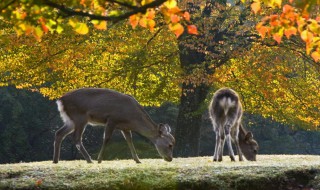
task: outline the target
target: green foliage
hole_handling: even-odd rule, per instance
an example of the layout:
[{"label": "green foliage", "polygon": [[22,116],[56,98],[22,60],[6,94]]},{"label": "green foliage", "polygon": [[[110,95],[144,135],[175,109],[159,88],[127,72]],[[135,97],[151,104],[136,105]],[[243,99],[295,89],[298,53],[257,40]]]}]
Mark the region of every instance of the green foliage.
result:
[{"label": "green foliage", "polygon": [[51,33],[62,33],[67,25],[62,23],[67,23],[79,34],[86,34],[90,31],[88,25],[93,25],[96,29],[105,30],[108,28],[107,21],[114,23],[130,18],[129,21],[134,29],[138,24],[153,31],[159,19],[156,19],[156,14],[162,13],[162,23],[168,24],[168,28],[178,36],[185,30],[182,25],[187,25],[188,33],[193,34],[198,34],[195,25],[189,25],[190,17],[189,13],[179,8],[175,0],[168,1],[164,0],[141,1],[129,0],[116,1],[102,0],[98,1],[94,0],[88,0],[78,1],[70,0],[66,1],[54,0],[39,1],[37,0],[21,1],[7,0],[0,2],[0,19],[6,22],[10,22],[18,35],[26,34],[27,35],[33,35],[36,39],[40,41],[44,34]]},{"label": "green foliage", "polygon": [[0,111],[0,163],[10,163],[22,161],[30,161],[48,159],[49,152],[52,152],[52,145],[49,139],[53,137],[52,125],[54,124],[54,120],[53,109],[56,110],[48,102],[48,100],[43,98],[40,94],[31,93],[24,90],[18,91],[12,87],[0,88],[0,102],[1,106]]},{"label": "green foliage", "polygon": [[226,64],[216,70],[213,79],[220,86],[228,86],[233,88],[240,94],[245,111],[262,115],[266,117],[270,117],[278,121],[288,123],[293,126],[307,128],[317,130],[320,125],[320,114],[319,110],[320,104],[320,92],[319,67],[313,61],[305,60],[299,56],[292,56],[292,54],[301,54],[301,48],[294,46],[297,49],[292,50],[292,46],[298,44],[288,43],[288,46],[280,47],[267,47],[257,44],[251,49],[251,53],[231,60],[230,64]]},{"label": "green foliage", "polygon": [[319,156],[298,156],[278,155],[270,156],[260,155],[257,162],[231,162],[226,156],[223,162],[212,162],[211,158],[207,157],[183,158],[177,158],[169,163],[159,159],[142,159],[142,164],[137,164],[132,160],[105,161],[101,164],[88,164],[84,161],[63,161],[58,164],[53,164],[49,161],[1,165],[0,170],[0,189],[109,189],[212,189],[220,189],[224,190],[231,189],[240,190],[249,189],[259,189],[264,190],[276,188],[286,189],[302,187],[305,188],[319,188],[320,165]]},{"label": "green foliage", "polygon": [[155,36],[148,31],[142,30],[131,30],[125,23],[120,23],[106,31],[94,31],[91,36],[74,35],[70,30],[60,35],[48,35],[39,42],[35,42],[30,38],[26,37],[18,38],[7,33],[6,28],[2,29],[4,33],[3,38],[9,41],[3,41],[0,51],[1,52],[0,61],[0,74],[1,78],[0,85],[4,86],[9,85],[14,85],[19,88],[26,88],[38,91],[52,99],[56,98],[70,90],[85,87],[103,87],[110,88],[133,95],[141,103],[145,105],[159,105],[164,101],[178,101],[179,92],[178,82],[177,78],[180,73],[178,58],[175,53],[177,52],[177,46],[174,40],[174,36],[161,28]]}]

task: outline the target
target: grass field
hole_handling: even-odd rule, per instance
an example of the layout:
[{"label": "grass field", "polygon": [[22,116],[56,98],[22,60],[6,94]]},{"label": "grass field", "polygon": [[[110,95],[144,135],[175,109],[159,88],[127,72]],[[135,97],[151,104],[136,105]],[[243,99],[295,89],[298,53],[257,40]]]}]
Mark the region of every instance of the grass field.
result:
[{"label": "grass field", "polygon": [[231,162],[229,157],[224,157],[224,162],[212,162],[212,157],[176,158],[171,162],[166,162],[160,159],[141,159],[142,163],[137,165],[133,160],[127,160],[105,161],[100,164],[96,162],[93,164],[87,164],[84,160],[70,161],[61,161],[57,164],[54,164],[50,161],[10,164],[4,164],[0,165],[0,189],[110,189],[192,189],[239,189],[244,190],[257,189],[261,190],[292,189],[320,189],[320,156],[302,155],[259,155],[257,162]]}]

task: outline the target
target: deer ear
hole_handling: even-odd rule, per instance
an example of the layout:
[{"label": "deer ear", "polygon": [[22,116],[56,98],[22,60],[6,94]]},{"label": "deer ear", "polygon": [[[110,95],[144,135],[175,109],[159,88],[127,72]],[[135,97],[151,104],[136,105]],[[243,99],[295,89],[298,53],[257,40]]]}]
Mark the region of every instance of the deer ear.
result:
[{"label": "deer ear", "polygon": [[158,126],[159,132],[160,135],[167,134],[171,132],[171,129],[169,125],[168,124],[164,124],[160,123]]},{"label": "deer ear", "polygon": [[167,124],[165,124],[165,126],[167,130],[168,133],[171,133],[171,127]]},{"label": "deer ear", "polygon": [[248,141],[253,138],[253,135],[251,131],[247,132],[247,133],[245,137],[245,140]]}]

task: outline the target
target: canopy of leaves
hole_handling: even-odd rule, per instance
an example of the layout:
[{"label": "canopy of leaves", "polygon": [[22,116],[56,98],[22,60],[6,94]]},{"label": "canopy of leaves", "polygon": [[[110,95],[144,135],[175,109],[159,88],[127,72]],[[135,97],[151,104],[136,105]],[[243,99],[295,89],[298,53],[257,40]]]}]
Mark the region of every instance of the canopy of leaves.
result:
[{"label": "canopy of leaves", "polygon": [[188,27],[188,32],[195,34],[197,34],[196,27],[189,23],[190,17],[189,13],[182,10],[177,6],[176,0],[144,0],[140,1],[130,0],[99,0],[84,0],[74,1],[70,0],[66,1],[56,0],[25,0],[21,1],[13,0],[0,1],[0,19],[6,20],[14,24],[14,29],[19,35],[23,34],[32,35],[40,40],[45,33],[52,32],[61,33],[65,27],[62,21],[68,21],[68,23],[78,34],[85,34],[89,32],[88,21],[97,29],[107,30],[107,21],[115,23],[130,17],[130,24],[135,28],[138,24],[141,26],[153,30],[156,25],[156,14],[161,13],[164,22],[168,25],[170,30],[174,32],[178,37],[184,30],[183,25]]},{"label": "canopy of leaves", "polygon": [[[319,75],[319,65],[306,55],[303,42],[294,36],[278,45],[271,40],[266,39],[262,40],[257,34],[254,26],[258,19],[246,8],[241,6],[233,5],[229,6],[217,3],[210,3],[204,4],[198,1],[198,4],[193,4],[192,11],[193,18],[202,18],[195,22],[201,34],[197,36],[186,36],[183,42],[180,38],[180,45],[182,44],[187,51],[195,51],[201,54],[206,58],[199,65],[193,64],[192,72],[187,74],[184,78],[184,82],[189,82],[195,85],[207,84],[216,87],[228,86],[241,92],[246,111],[270,117],[276,120],[293,124],[302,127],[316,129],[319,127],[319,111],[320,103],[319,88],[320,84]],[[294,73],[292,78],[290,73]]]},{"label": "canopy of leaves", "polygon": [[[319,8],[320,4],[318,0],[299,0],[295,1],[291,0],[287,1],[277,0],[254,0],[251,6],[252,10],[256,13],[260,13],[265,16],[261,21],[256,27],[262,37],[271,37],[279,43],[282,41],[282,37],[285,36],[289,39],[293,35],[300,35],[301,39],[305,42],[307,54],[310,54],[313,59],[318,63],[320,59],[320,23]],[[274,9],[270,11],[265,7],[270,7]]]},{"label": "canopy of leaves", "polygon": [[175,36],[163,29],[158,31],[158,35],[154,36],[147,30],[131,30],[128,25],[120,23],[106,31],[94,31],[91,36],[76,35],[70,30],[60,35],[53,35],[49,34],[44,37],[40,43],[35,41],[32,37],[17,37],[10,27],[1,29],[2,37],[0,52],[0,86],[14,85],[18,88],[27,88],[36,91],[38,91],[52,99],[56,98],[70,90],[85,87],[104,87],[113,89],[133,95],[144,105],[158,105],[164,101],[177,101],[180,92],[177,79],[176,79],[180,72],[178,58],[176,55],[177,49],[175,42]]},{"label": "canopy of leaves", "polygon": [[245,110],[254,113],[259,113],[266,117],[270,117],[276,120],[288,123],[293,123],[297,126],[306,128],[317,129],[320,125],[320,80],[319,76],[320,71],[318,65],[306,64],[301,64],[301,58],[292,56],[296,52],[278,47],[269,48],[264,46],[256,45],[251,49],[251,54],[235,59],[231,60],[231,64],[225,65],[218,69],[212,80],[218,82],[219,86],[232,86],[241,96]]},{"label": "canopy of leaves", "polygon": [[[243,94],[246,110],[272,117],[278,120],[315,128],[319,125],[319,90],[319,71],[316,65],[303,64],[306,58],[294,51],[287,52],[281,46],[272,49],[257,45],[251,48],[251,42],[258,39],[252,27],[255,22],[243,6],[228,7],[223,4],[211,4],[203,6],[200,2],[200,6],[194,8],[197,18],[204,18],[198,22],[202,33],[198,36],[188,36],[182,43],[186,49],[180,49],[180,51],[192,50],[198,51],[207,58],[198,64],[193,65],[192,73],[188,73],[181,69],[176,38],[165,29],[156,29],[154,35],[146,30],[130,30],[129,26],[121,22],[106,30],[94,30],[91,36],[83,35],[74,35],[72,31],[73,27],[61,23],[66,32],[59,35],[49,33],[43,37],[41,42],[35,42],[32,37],[24,36],[17,37],[9,22],[0,22],[1,27],[0,56],[0,86],[14,85],[19,88],[26,88],[37,91],[53,99],[70,90],[83,87],[103,87],[110,88],[133,95],[144,105],[158,105],[165,101],[177,102],[180,94],[179,83],[189,81],[196,85],[201,83],[214,84],[218,82],[219,86],[230,86]],[[231,59],[233,64],[222,66]],[[313,92],[308,94],[306,88]],[[289,73],[294,73],[292,77]],[[266,86],[266,77],[268,82]]]}]

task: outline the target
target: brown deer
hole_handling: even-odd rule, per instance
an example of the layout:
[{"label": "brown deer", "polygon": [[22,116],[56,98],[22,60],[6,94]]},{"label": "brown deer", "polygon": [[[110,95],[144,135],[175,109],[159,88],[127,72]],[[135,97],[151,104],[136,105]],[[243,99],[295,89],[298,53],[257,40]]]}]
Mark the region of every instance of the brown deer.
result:
[{"label": "brown deer", "polygon": [[245,130],[241,124],[241,120],[243,112],[242,106],[238,94],[233,90],[229,88],[222,88],[215,92],[211,101],[209,105],[209,113],[216,136],[216,141],[214,154],[213,161],[222,161],[223,151],[225,140],[227,141],[227,145],[231,161],[235,161],[235,158],[233,150],[231,141],[235,142],[236,150],[239,156],[239,161],[243,161],[243,154],[246,159],[252,161],[256,161],[256,155],[258,150],[258,146],[257,142],[253,138],[253,134]]},{"label": "brown deer", "polygon": [[76,146],[88,163],[92,163],[91,158],[82,143],[82,135],[87,124],[96,125],[101,125],[105,126],[103,143],[98,158],[98,163],[101,163],[106,146],[115,129],[120,129],[129,146],[132,156],[136,163],[140,163],[140,162],[133,144],[131,131],[134,131],[148,138],[155,146],[158,152],[165,161],[172,161],[173,155],[172,157],[173,145],[176,143],[174,137],[170,134],[171,130],[169,125],[165,124],[155,124],[139,103],[131,96],[108,89],[96,88],[83,88],[67,93],[57,100],[58,109],[64,124],[55,134],[54,150],[53,163],[58,163],[60,155],[61,144],[64,138],[69,134],[74,133],[73,136]]}]

